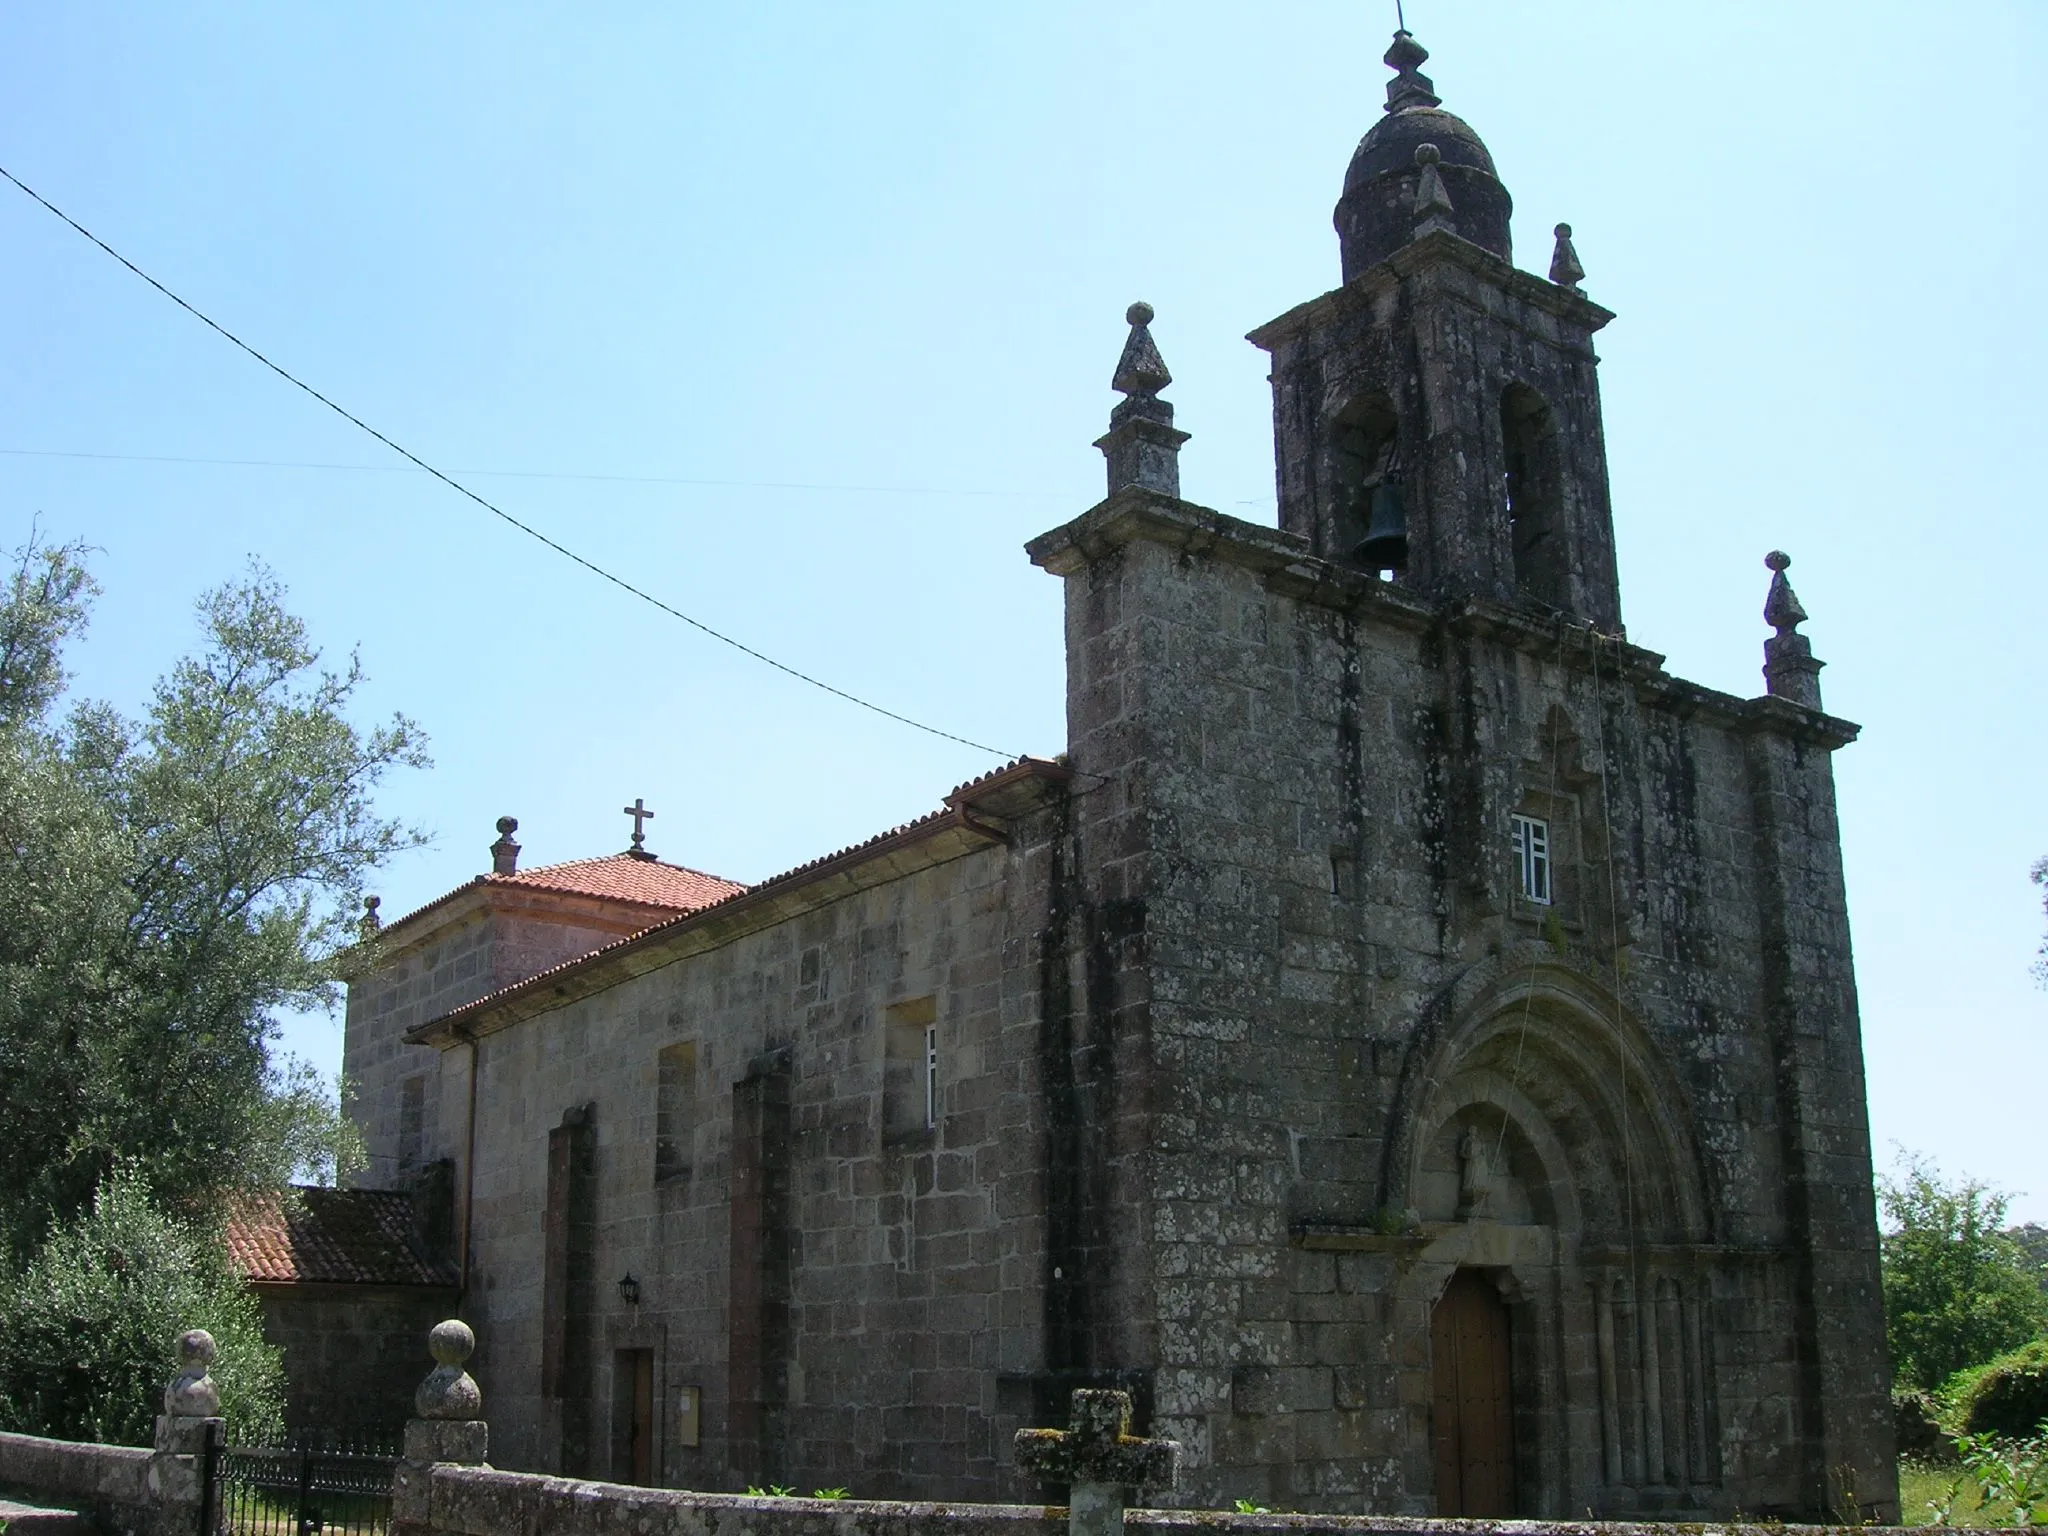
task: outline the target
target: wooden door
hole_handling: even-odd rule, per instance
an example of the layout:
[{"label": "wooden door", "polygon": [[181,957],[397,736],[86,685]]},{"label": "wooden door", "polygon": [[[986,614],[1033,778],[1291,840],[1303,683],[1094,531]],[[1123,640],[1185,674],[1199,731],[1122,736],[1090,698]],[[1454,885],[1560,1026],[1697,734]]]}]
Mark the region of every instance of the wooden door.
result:
[{"label": "wooden door", "polygon": [[654,1385],[653,1352],[649,1350],[624,1351],[622,1363],[628,1364],[630,1370],[629,1453],[631,1483],[641,1486],[653,1486],[655,1482],[654,1437]]},{"label": "wooden door", "polygon": [[1438,1301],[1431,1320],[1434,1384],[1432,1425],[1437,1516],[1471,1518],[1507,1517],[1515,1513],[1514,1457],[1509,1312],[1492,1282],[1478,1271],[1460,1269]]}]

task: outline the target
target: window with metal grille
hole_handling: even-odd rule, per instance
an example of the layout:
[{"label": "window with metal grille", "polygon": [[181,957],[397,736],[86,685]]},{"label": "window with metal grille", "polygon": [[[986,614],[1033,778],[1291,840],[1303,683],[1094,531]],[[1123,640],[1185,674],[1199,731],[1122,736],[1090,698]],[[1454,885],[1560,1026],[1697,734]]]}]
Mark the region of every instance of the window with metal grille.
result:
[{"label": "window with metal grille", "polygon": [[1517,814],[1511,817],[1511,829],[1520,892],[1525,899],[1538,904],[1549,905],[1553,901],[1548,823],[1538,818]]}]

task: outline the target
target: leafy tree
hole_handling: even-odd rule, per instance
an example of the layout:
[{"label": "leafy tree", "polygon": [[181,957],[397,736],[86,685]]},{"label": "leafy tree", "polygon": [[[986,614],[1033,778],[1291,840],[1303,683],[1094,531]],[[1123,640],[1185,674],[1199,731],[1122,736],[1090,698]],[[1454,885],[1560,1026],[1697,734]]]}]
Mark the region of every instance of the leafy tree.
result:
[{"label": "leafy tree", "polygon": [[[2031,876],[2035,883],[2044,888],[2044,911],[2048,911],[2048,857],[2043,857],[2032,866]],[[2048,986],[2048,938],[2044,938],[2033,969],[2035,975],[2043,986]]]},{"label": "leafy tree", "polygon": [[307,1069],[279,1067],[270,1050],[279,1011],[328,1003],[365,873],[421,837],[373,812],[370,793],[390,767],[426,765],[419,729],[401,715],[365,732],[347,718],[363,678],[357,661],[326,671],[273,577],[259,568],[198,602],[203,644],[162,677],[139,720],[87,701],[60,715],[63,645],[84,628],[95,591],[80,547],[30,543],[0,594],[0,1032],[0,1144],[8,1148],[8,1176],[0,1182],[0,1246],[23,1258],[48,1224],[79,1215],[116,1168],[132,1169],[163,1208],[202,1216],[234,1189],[277,1185],[345,1154],[346,1133],[337,1109]]},{"label": "leafy tree", "polygon": [[219,1353],[210,1372],[220,1389],[223,1414],[239,1440],[277,1429],[283,1394],[282,1352],[263,1341],[257,1302],[226,1262],[223,1246],[209,1229],[169,1219],[152,1204],[147,1184],[131,1170],[116,1170],[100,1188],[90,1208],[52,1230],[24,1271],[0,1285],[0,1428],[61,1438],[146,1446],[165,1387],[178,1368],[176,1340],[188,1328],[203,1327],[214,1336]]},{"label": "leafy tree", "polygon": [[2026,1223],[2008,1229],[2006,1235],[2021,1249],[2044,1292],[2048,1292],[2048,1228],[2036,1223]]},{"label": "leafy tree", "polygon": [[2029,1340],[2048,1320],[2048,1304],[2024,1249],[2002,1230],[2010,1196],[1975,1179],[1946,1184],[1932,1161],[1905,1154],[1901,1159],[1902,1178],[1880,1180],[1879,1195],[1888,1230],[1881,1237],[1881,1252],[1890,1349],[1897,1379],[1932,1391],[1955,1373],[1988,1360]]}]

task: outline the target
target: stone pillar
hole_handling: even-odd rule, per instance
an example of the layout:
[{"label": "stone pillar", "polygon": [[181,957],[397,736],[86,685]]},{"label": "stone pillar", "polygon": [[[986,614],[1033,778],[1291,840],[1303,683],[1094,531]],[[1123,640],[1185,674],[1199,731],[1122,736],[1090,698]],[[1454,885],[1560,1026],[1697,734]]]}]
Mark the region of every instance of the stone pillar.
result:
[{"label": "stone pillar", "polygon": [[432,1529],[431,1506],[432,1476],[435,1464],[485,1466],[488,1447],[487,1423],[482,1418],[480,1388],[463,1368],[476,1343],[471,1328],[457,1319],[436,1324],[427,1337],[435,1365],[415,1394],[416,1416],[406,1424],[401,1459],[394,1476],[391,1523],[392,1536],[423,1536]]},{"label": "stone pillar", "polygon": [[219,1392],[208,1371],[218,1349],[209,1332],[193,1328],[179,1337],[180,1370],[165,1390],[163,1414],[156,1419],[154,1450],[147,1472],[148,1489],[155,1504],[154,1524],[160,1536],[187,1536],[200,1529],[202,1495],[210,1493],[217,1525],[219,1508],[217,1482],[211,1490],[203,1488],[203,1459],[209,1439],[220,1436],[224,1423],[219,1414]]}]

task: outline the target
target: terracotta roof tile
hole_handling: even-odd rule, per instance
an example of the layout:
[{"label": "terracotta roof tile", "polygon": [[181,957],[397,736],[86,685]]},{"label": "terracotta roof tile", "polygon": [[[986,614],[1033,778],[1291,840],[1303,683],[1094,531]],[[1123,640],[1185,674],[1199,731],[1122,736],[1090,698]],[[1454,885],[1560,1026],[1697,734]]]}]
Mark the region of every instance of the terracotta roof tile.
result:
[{"label": "terracotta roof tile", "polygon": [[681,911],[695,910],[744,889],[744,885],[681,866],[621,854],[546,865],[508,875],[489,874],[481,877],[485,884],[529,887],[631,902]]},{"label": "terracotta roof tile", "polygon": [[692,869],[621,853],[536,867],[509,875],[484,873],[384,925],[387,934],[469,892],[489,887],[506,887],[596,898],[652,909],[650,923],[702,908],[746,889],[745,885]]},{"label": "terracotta roof tile", "polygon": [[253,1283],[338,1283],[451,1286],[460,1279],[453,1260],[427,1254],[415,1234],[412,1199],[403,1191],[298,1187],[293,1200],[276,1194],[246,1196],[229,1215],[225,1237],[230,1263]]},{"label": "terracotta roof tile", "polygon": [[813,872],[955,816],[971,799],[973,790],[1021,776],[1055,776],[1064,779],[1070,770],[1061,762],[1024,755],[959,785],[947,797],[943,807],[864,840],[811,860],[751,886],[732,884],[724,894],[694,910],[680,912],[630,936],[622,937],[451,1010],[445,1017],[465,1016],[484,1009],[507,996],[542,985],[558,975],[601,962],[616,952],[652,939],[658,932],[700,916],[703,912],[751,892],[765,892],[779,886],[797,883]]}]

